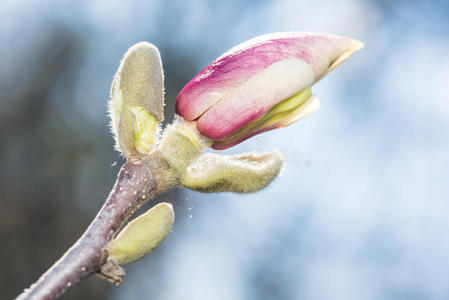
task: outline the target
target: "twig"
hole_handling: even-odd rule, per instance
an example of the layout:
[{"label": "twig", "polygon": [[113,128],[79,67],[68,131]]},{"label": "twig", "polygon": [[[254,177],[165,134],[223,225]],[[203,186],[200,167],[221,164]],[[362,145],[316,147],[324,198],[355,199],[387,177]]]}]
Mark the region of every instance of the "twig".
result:
[{"label": "twig", "polygon": [[144,203],[177,184],[177,178],[172,174],[170,165],[161,157],[160,152],[156,151],[143,159],[133,159],[126,162],[122,167],[118,175],[117,180],[110,194],[98,214],[78,241],[45,273],[32,285],[16,298],[20,300],[31,299],[54,299],[81,280],[97,272],[105,278],[118,284],[121,280],[119,266],[111,266],[107,259],[107,244],[131,215]]}]

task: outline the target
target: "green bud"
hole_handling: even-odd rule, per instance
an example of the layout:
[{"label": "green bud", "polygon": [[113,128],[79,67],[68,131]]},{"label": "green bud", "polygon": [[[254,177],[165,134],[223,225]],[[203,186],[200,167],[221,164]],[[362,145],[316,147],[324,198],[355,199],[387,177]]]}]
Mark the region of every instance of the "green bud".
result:
[{"label": "green bud", "polygon": [[108,247],[109,256],[108,258],[121,265],[130,263],[138,260],[149,253],[161,243],[169,233],[174,222],[174,212],[171,204],[165,203],[159,203],[142,215],[130,222],[120,233],[116,238],[109,242]]},{"label": "green bud", "polygon": [[158,122],[156,118],[148,111],[141,107],[132,109],[136,119],[135,125],[134,140],[135,146],[138,152],[144,154],[148,154],[151,150],[152,146],[155,144],[158,127]]},{"label": "green bud", "polygon": [[[116,149],[120,151],[127,157],[132,157],[141,156],[149,152],[156,138],[156,124],[163,121],[164,91],[164,83],[162,65],[158,49],[152,44],[145,42],[140,42],[131,47],[125,55],[114,77],[110,93],[109,110],[112,131],[116,142]],[[140,140],[143,136],[144,140]]]},{"label": "green bud", "polygon": [[269,184],[279,173],[283,164],[283,158],[281,153],[277,151],[262,153],[248,153],[241,155],[229,156],[207,153],[200,156],[189,165],[181,179],[181,184],[190,189],[202,192],[226,192],[247,193],[254,192],[263,188]]},{"label": "green bud", "polygon": [[208,146],[208,141],[201,136],[196,129],[194,123],[179,121],[169,126],[165,131],[158,148],[161,153],[173,168],[180,173],[182,174],[189,164],[199,155],[201,155],[201,151]]}]

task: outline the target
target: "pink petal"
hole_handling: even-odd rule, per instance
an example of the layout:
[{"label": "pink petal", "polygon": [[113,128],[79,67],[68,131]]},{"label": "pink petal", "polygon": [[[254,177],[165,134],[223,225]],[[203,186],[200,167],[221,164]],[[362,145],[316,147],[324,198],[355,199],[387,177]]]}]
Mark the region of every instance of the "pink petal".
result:
[{"label": "pink petal", "polygon": [[216,150],[223,150],[229,148],[246,140],[253,136],[263,132],[288,126],[300,119],[301,119],[317,111],[320,107],[320,103],[318,99],[315,95],[312,95],[306,102],[297,109],[287,118],[278,123],[263,126],[255,131],[248,134],[240,138],[233,140],[228,143],[222,143],[218,141],[212,145],[212,148]]},{"label": "pink petal", "polygon": [[199,119],[197,123],[198,130],[204,135],[213,139],[221,139],[238,130],[264,114],[275,105],[307,87],[313,83],[314,77],[313,71],[309,65],[302,60],[294,58],[279,61],[269,66],[249,79],[243,84],[234,90],[227,96],[225,101],[217,103],[204,113]]},{"label": "pink petal", "polygon": [[[285,59],[298,58],[309,64],[314,73],[314,81],[319,79],[351,54],[362,46],[360,42],[343,37],[316,33],[292,32],[284,32],[265,35],[252,39],[233,48],[224,54],[204,69],[182,89],[177,98],[176,105],[176,112],[188,120],[195,120],[216,103],[222,100],[238,87],[255,75],[272,64]],[[241,101],[247,101],[243,97]]]}]

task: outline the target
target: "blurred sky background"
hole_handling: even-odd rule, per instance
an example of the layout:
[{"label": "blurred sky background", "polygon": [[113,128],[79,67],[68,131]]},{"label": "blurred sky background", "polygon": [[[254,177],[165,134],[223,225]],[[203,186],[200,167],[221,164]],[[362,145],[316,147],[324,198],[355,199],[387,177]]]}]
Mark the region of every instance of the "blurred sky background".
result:
[{"label": "blurred sky background", "polygon": [[289,127],[258,136],[225,152],[282,150],[287,158],[285,170],[267,189],[251,195],[205,194],[176,189],[157,199],[174,203],[176,216],[174,231],[152,255],[126,267],[128,274],[120,287],[115,287],[93,276],[68,291],[61,299],[215,299],[315,299],[354,300],[449,299],[449,155],[449,1],[292,0],[216,1],[105,1],[16,0],[0,2],[0,260],[0,299],[11,299],[37,279],[80,235],[97,212],[110,190],[122,161],[113,150],[113,140],[109,132],[106,108],[110,84],[123,53],[135,42],[146,40],[159,46],[165,71],[166,101],[166,120],[172,120],[176,93],[201,69],[231,47],[257,35],[278,31],[300,30],[332,33],[357,38],[366,46],[313,87],[321,100],[322,110]]}]

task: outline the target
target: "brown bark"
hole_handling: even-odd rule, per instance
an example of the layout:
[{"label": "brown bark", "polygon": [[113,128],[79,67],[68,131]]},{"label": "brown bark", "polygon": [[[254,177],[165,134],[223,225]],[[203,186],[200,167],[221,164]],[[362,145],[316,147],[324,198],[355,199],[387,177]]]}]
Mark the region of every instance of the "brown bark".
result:
[{"label": "brown bark", "polygon": [[[116,183],[100,211],[81,237],[57,262],[32,285],[16,298],[21,300],[30,299],[53,299],[57,297],[79,281],[97,272],[101,272],[101,268],[107,261],[107,244],[118,232],[127,219],[144,203],[177,184],[177,178],[173,170],[157,150],[143,159],[133,159],[126,162],[119,172]],[[115,278],[110,280],[119,283],[120,279]],[[110,279],[110,274],[103,274],[105,278]]]}]

